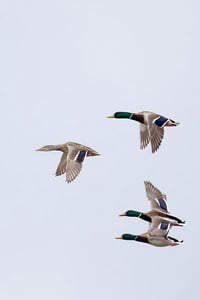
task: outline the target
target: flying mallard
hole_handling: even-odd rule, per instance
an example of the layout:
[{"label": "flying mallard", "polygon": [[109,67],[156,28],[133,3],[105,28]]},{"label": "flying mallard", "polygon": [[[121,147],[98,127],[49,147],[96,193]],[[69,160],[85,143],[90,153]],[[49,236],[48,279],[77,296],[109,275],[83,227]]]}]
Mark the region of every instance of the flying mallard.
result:
[{"label": "flying mallard", "polygon": [[152,236],[147,232],[146,233],[138,235],[135,235],[126,233],[116,237],[116,239],[130,240],[134,240],[140,242],[147,243],[154,246],[160,247],[171,246],[175,246],[179,245],[183,243],[183,239],[182,241],[179,241],[176,239],[167,235],[162,237]]},{"label": "flying mallard", "polygon": [[123,234],[119,236],[116,237],[116,239],[133,240],[140,242],[151,244],[151,245],[160,247],[169,246],[175,246],[180,244],[184,242],[183,241],[179,241],[176,239],[172,237],[168,236],[169,230],[171,226],[171,224],[166,222],[165,220],[160,217],[154,216],[156,217],[153,217],[149,227],[148,231],[144,233],[139,235],[127,234]]},{"label": "flying mallard", "polygon": [[147,111],[143,111],[138,113],[124,112],[116,112],[112,115],[107,117],[110,118],[116,118],[129,119],[137,121],[140,123],[140,148],[143,149],[150,143],[151,143],[151,147],[153,153],[157,151],[161,143],[164,136],[164,127],[167,126],[177,126],[179,123],[176,122],[171,119],[167,118],[156,113],[151,112]]},{"label": "flying mallard", "polygon": [[77,177],[81,170],[82,166],[82,164],[86,156],[94,156],[101,155],[91,148],[88,147],[74,142],[65,142],[67,143],[56,145],[47,145],[40,148],[35,151],[54,151],[54,150],[63,152],[62,156],[56,171],[55,175],[58,176],[63,174],[66,173],[66,181],[69,183],[75,179]]},{"label": "flying mallard", "polygon": [[137,217],[138,217],[146,221],[151,222],[155,217],[159,217],[166,222],[170,224],[170,226],[183,226],[186,222],[170,214],[168,210],[167,199],[166,195],[160,192],[160,190],[155,187],[151,182],[145,180],[144,185],[145,183],[146,194],[151,206],[151,211],[145,213],[137,211],[131,210],[129,210],[125,212],[120,214],[120,216]]}]

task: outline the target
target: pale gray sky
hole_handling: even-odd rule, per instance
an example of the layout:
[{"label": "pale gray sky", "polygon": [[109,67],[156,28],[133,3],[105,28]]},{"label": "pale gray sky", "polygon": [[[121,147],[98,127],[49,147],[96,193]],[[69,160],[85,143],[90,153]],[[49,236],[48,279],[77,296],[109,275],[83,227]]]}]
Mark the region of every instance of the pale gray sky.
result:
[{"label": "pale gray sky", "polygon": [[[200,90],[199,86],[200,52],[199,32],[200,24],[199,14],[200,6],[199,1],[123,1],[115,0],[87,1],[7,0],[0,3],[0,48],[1,150],[0,253],[0,300],[62,300],[143,299],[156,300],[199,299],[199,208],[199,155],[200,149],[198,131]],[[149,211],[149,204],[145,195],[143,180],[149,180],[163,192],[167,194],[170,211],[187,222],[185,228],[173,228],[170,234],[179,239],[184,239],[184,244],[178,247],[157,248],[140,243],[115,240],[115,236],[125,232],[138,234],[146,231],[148,225],[142,220],[118,217],[119,213],[129,209]],[[107,119],[107,115],[120,110],[136,112],[143,110],[151,110],[180,122],[180,126],[166,129],[162,146],[156,154],[152,154],[149,147],[142,152],[139,148],[139,130],[137,122]],[[87,158],[81,173],[73,183],[67,185],[64,176],[55,177],[54,173],[60,158],[60,153],[37,153],[35,149],[46,144],[63,143],[67,141],[74,141],[90,146],[101,153],[101,157]]]}]

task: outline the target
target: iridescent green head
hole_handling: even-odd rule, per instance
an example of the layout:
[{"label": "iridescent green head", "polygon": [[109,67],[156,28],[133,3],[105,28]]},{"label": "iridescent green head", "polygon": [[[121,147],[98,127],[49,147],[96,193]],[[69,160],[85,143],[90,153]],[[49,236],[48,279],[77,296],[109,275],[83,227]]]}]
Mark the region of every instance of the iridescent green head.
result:
[{"label": "iridescent green head", "polygon": [[128,112],[116,112],[112,115],[107,117],[110,118],[123,118],[127,119],[131,117],[132,113]]},{"label": "iridescent green head", "polygon": [[125,212],[120,214],[119,216],[123,216],[134,217],[140,217],[141,213],[141,212],[136,211],[132,210],[129,210]]},{"label": "iridescent green head", "polygon": [[131,240],[136,240],[137,236],[136,235],[125,233],[127,234],[123,234],[121,235],[116,237],[116,239]]}]

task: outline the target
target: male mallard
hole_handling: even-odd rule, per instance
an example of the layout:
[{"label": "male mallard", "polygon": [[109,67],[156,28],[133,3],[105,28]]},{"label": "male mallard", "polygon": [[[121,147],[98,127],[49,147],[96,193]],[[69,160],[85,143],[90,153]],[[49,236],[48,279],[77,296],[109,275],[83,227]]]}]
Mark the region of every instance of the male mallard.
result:
[{"label": "male mallard", "polygon": [[107,117],[110,118],[116,118],[129,119],[137,121],[140,123],[140,148],[143,149],[149,144],[150,141],[152,150],[153,153],[157,151],[161,143],[164,136],[164,127],[167,126],[177,126],[179,123],[176,122],[171,119],[167,118],[156,113],[151,112],[147,111],[143,111],[138,113],[124,112],[116,112],[112,115]]},{"label": "male mallard", "polygon": [[151,245],[160,247],[171,246],[175,246],[179,245],[184,242],[183,241],[179,241],[176,239],[167,235],[162,237],[152,236],[148,234],[148,232],[145,233],[140,235],[127,234],[127,233],[116,237],[116,239],[130,240],[134,240],[140,242],[147,243]]},{"label": "male mallard", "polygon": [[186,223],[183,221],[176,217],[170,214],[168,210],[167,199],[166,195],[160,192],[160,190],[155,187],[151,182],[145,180],[144,185],[145,183],[146,193],[147,197],[150,202],[151,207],[151,211],[150,211],[146,213],[141,212],[132,210],[129,210],[125,212],[120,214],[120,216],[137,217],[149,222],[152,222],[153,218],[157,217],[161,218],[167,222],[172,226],[182,226]]},{"label": "male mallard", "polygon": [[135,241],[147,243],[152,245],[161,247],[166,246],[173,246],[178,245],[183,242],[169,236],[168,235],[171,224],[167,222],[163,219],[160,217],[154,216],[156,217],[153,217],[149,227],[148,231],[144,233],[139,235],[125,234],[115,237],[118,239],[131,240],[135,240]]},{"label": "male mallard", "polygon": [[57,176],[64,174],[66,171],[66,180],[68,183],[72,181],[77,177],[81,170],[82,166],[82,164],[86,156],[96,156],[100,154],[91,148],[88,147],[74,142],[65,142],[67,143],[56,145],[47,145],[40,148],[35,151],[51,151],[55,150],[58,151],[62,151],[63,153],[55,174]]}]

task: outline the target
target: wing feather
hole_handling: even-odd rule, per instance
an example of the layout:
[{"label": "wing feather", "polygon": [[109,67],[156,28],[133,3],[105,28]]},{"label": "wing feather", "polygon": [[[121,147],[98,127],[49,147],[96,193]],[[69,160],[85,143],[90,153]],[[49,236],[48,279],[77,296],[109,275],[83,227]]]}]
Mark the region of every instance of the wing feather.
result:
[{"label": "wing feather", "polygon": [[140,123],[140,148],[143,149],[149,144],[150,140],[149,132],[148,129],[147,125]]},{"label": "wing feather", "polygon": [[65,173],[66,171],[67,158],[67,154],[68,153],[64,152],[61,157],[60,161],[55,174],[57,176],[59,176]]},{"label": "wing feather", "polygon": [[161,144],[162,140],[164,136],[164,128],[162,127],[160,127],[153,123],[151,123],[149,127],[150,134],[150,138],[152,151],[153,153],[157,151]]},{"label": "wing feather", "polygon": [[150,202],[151,208],[154,209],[161,211],[167,213],[165,212],[169,213],[168,208],[167,202],[167,198],[165,194],[161,193],[159,189],[158,189],[154,186],[148,181],[144,181],[146,192],[147,197]]}]

